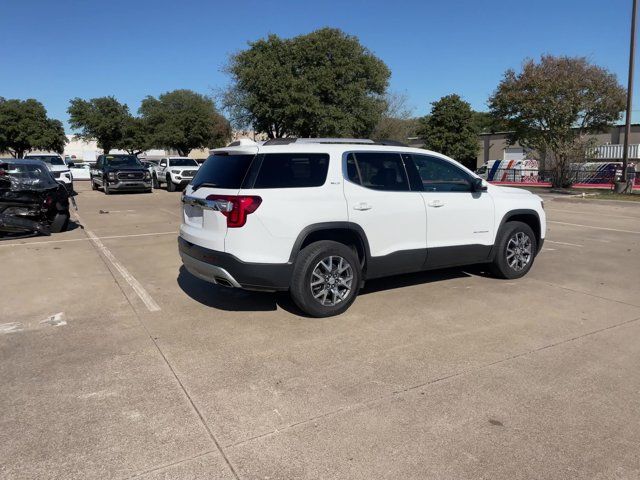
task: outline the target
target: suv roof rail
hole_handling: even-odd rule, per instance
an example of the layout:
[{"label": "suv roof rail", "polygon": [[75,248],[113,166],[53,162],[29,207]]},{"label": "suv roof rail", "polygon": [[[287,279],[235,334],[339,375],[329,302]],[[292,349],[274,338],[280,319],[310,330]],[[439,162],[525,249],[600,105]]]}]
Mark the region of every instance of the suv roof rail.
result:
[{"label": "suv roof rail", "polygon": [[263,143],[263,145],[267,146],[288,145],[293,143],[310,144],[354,144],[375,145],[388,146],[409,147],[405,143],[393,140],[386,140],[386,139],[375,141],[370,139],[348,138],[306,138],[286,137],[284,138],[277,138],[268,140]]},{"label": "suv roof rail", "polygon": [[368,139],[346,138],[305,138],[288,137],[284,138],[279,138],[268,140],[262,144],[266,146],[281,145],[288,145],[293,143],[310,144],[375,144],[374,140]]},{"label": "suv roof rail", "polygon": [[375,143],[376,145],[391,146],[408,147],[408,145],[404,143],[399,141],[383,139],[376,142]]}]

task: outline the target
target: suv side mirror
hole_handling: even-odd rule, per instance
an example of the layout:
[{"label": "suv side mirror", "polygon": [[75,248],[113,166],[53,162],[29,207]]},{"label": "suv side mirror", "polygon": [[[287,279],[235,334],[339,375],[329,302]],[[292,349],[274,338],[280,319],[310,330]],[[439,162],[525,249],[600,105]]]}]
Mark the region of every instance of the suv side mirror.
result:
[{"label": "suv side mirror", "polygon": [[471,185],[473,193],[474,192],[478,192],[485,191],[487,190],[487,186],[484,184],[483,179],[479,178],[474,178],[472,181],[472,185]]}]

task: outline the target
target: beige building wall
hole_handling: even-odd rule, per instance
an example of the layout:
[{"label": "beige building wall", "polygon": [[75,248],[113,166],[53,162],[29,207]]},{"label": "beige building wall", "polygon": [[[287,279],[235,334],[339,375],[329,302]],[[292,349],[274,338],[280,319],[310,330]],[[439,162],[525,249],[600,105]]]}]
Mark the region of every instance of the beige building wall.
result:
[{"label": "beige building wall", "polygon": [[[520,147],[518,143],[511,145],[508,144],[508,132],[498,132],[496,133],[486,133],[480,134],[478,142],[479,148],[477,158],[477,167],[481,166],[486,162],[490,160],[500,160],[504,159],[505,148]],[[624,125],[619,125],[610,128],[609,132],[590,135],[595,141],[596,145],[616,144],[620,144],[624,143]],[[640,144],[640,124],[632,124],[629,140],[629,144]]]}]

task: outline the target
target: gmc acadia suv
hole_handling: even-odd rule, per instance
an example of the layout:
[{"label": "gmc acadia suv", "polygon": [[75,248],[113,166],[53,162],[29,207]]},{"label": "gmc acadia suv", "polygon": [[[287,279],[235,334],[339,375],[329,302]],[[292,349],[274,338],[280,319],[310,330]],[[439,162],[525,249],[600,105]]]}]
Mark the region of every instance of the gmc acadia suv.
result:
[{"label": "gmc acadia suv", "polygon": [[179,249],[185,268],[199,278],[224,286],[264,291],[288,290],[296,304],[308,315],[322,317],[343,313],[351,304],[365,280],[398,274],[467,264],[488,263],[499,277],[511,279],[520,278],[528,272],[544,241],[546,222],[542,199],[525,190],[490,185],[452,159],[437,153],[386,142],[351,139],[297,139],[285,138],[257,144],[248,140],[234,142],[225,148],[214,150],[183,193],[183,220],[179,236]]}]

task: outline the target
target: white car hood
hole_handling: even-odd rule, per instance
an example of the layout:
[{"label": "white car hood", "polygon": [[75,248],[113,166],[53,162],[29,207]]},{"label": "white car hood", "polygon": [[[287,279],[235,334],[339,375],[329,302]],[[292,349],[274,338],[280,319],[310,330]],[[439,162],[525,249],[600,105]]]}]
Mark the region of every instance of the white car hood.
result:
[{"label": "white car hood", "polygon": [[69,171],[69,167],[66,165],[53,165],[46,163],[47,166],[50,171],[55,172]]},{"label": "white car hood", "polygon": [[533,195],[533,193],[523,188],[506,187],[502,186],[494,185],[489,185],[489,189],[493,192],[499,193],[510,194],[508,195],[514,194]]}]

